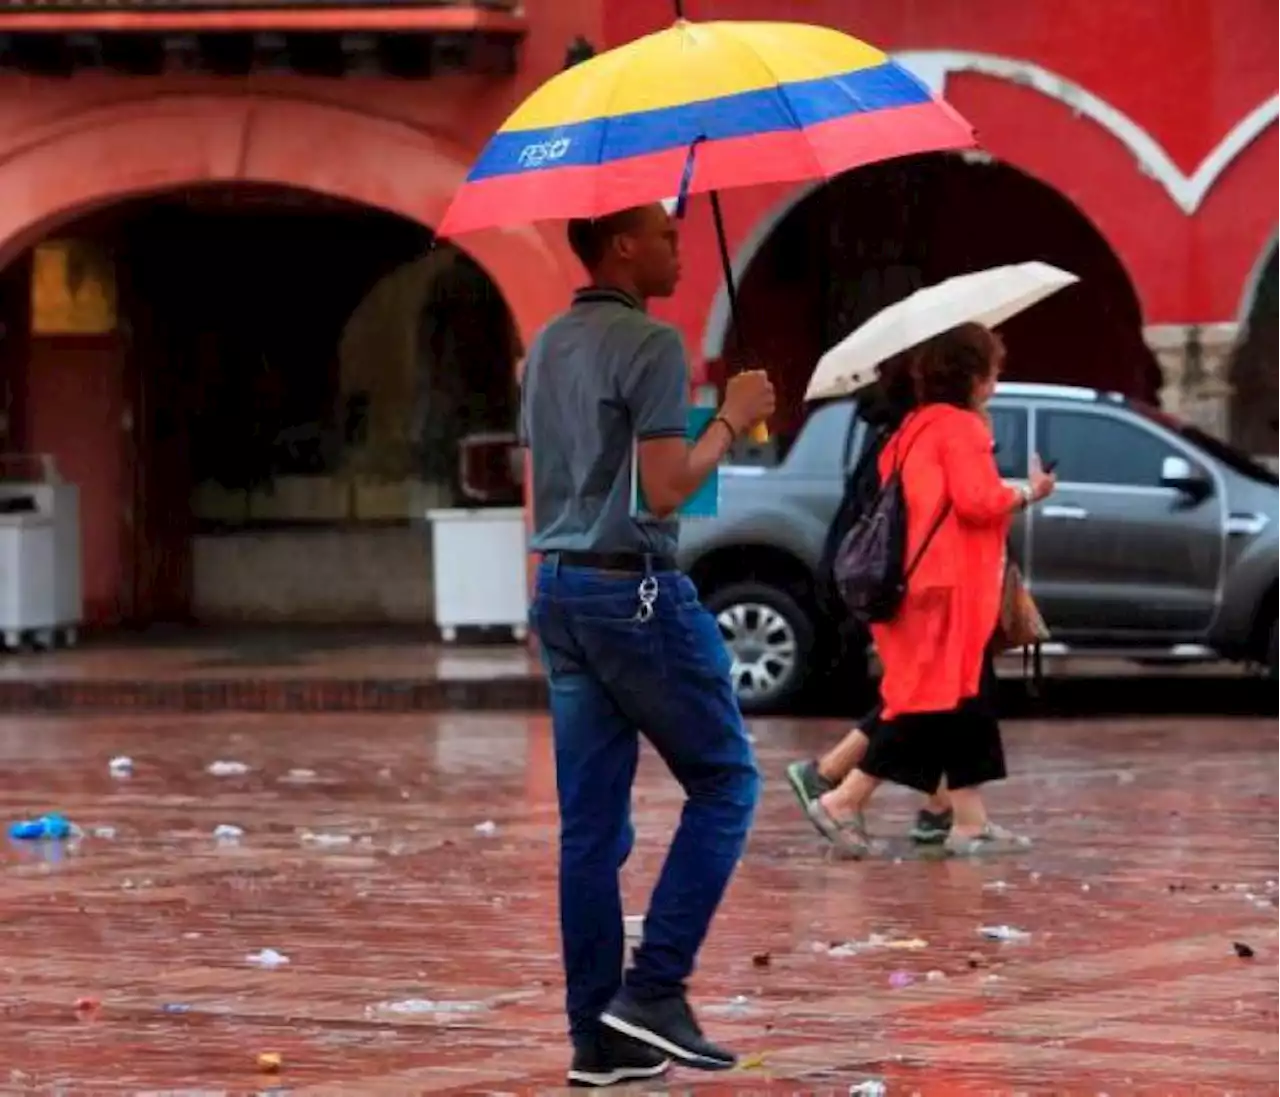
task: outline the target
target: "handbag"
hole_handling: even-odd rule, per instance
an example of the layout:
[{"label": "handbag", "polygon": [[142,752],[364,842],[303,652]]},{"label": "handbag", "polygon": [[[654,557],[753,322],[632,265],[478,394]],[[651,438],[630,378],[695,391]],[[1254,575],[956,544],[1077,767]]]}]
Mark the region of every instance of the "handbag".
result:
[{"label": "handbag", "polygon": [[1018,565],[1011,560],[1006,565],[1003,581],[1000,614],[995,636],[996,650],[1000,652],[1036,646],[1050,638],[1050,632],[1035,602],[1027,588]]}]

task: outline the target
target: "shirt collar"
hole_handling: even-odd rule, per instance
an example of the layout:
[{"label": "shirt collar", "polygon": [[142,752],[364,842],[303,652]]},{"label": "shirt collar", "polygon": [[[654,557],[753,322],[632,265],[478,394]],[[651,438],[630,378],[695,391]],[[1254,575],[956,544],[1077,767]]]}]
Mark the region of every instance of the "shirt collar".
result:
[{"label": "shirt collar", "polygon": [[580,288],[574,292],[573,304],[613,302],[638,311],[645,311],[642,303],[625,291],[612,286],[596,286],[592,285]]}]

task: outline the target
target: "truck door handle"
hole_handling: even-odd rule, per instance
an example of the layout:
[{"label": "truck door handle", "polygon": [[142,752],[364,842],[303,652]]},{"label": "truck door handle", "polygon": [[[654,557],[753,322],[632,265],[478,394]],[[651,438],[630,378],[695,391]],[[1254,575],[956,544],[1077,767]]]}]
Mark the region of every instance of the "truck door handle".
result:
[{"label": "truck door handle", "polygon": [[1228,517],[1226,523],[1226,531],[1228,535],[1241,536],[1255,536],[1263,531],[1268,523],[1267,515],[1257,512],[1233,512]]},{"label": "truck door handle", "polygon": [[1046,505],[1041,508],[1039,513],[1045,518],[1052,519],[1073,520],[1077,521],[1087,519],[1088,511],[1082,507],[1069,505]]}]

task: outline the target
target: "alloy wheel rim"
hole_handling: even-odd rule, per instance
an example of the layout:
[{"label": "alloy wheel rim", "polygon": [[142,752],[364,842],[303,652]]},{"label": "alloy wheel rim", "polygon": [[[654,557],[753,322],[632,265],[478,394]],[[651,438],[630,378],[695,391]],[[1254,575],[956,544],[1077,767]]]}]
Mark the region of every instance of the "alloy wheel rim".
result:
[{"label": "alloy wheel rim", "polygon": [[779,692],[795,671],[798,651],[798,643],[794,627],[783,615],[771,606],[757,602],[744,602],[727,606],[717,614],[716,620],[731,660],[730,676],[736,693],[743,700],[762,700]]}]

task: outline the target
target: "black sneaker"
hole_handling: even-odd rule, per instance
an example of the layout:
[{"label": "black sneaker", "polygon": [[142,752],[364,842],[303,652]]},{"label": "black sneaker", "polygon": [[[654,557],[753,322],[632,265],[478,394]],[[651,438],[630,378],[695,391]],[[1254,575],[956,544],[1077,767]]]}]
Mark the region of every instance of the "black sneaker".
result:
[{"label": "black sneaker", "polygon": [[576,1047],[573,1060],[567,1076],[571,1087],[604,1087],[658,1076],[669,1070],[670,1062],[668,1057],[647,1045],[602,1027],[595,1043]]},{"label": "black sneaker", "polygon": [[911,839],[918,844],[931,845],[944,843],[950,834],[954,818],[953,812],[949,809],[940,813],[931,812],[926,809],[921,809],[910,832]]},{"label": "black sneaker", "polygon": [[737,1064],[736,1055],[706,1040],[685,998],[680,995],[649,1002],[637,1001],[624,987],[601,1015],[602,1024],[624,1035],[640,1041],[691,1068],[705,1070],[729,1070]]}]

